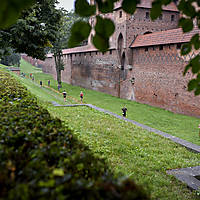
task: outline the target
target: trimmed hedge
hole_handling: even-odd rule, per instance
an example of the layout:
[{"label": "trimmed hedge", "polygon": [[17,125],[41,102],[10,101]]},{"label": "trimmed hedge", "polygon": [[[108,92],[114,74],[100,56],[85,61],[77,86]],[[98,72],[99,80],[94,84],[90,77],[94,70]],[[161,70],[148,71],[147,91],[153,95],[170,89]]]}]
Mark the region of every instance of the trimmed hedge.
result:
[{"label": "trimmed hedge", "polygon": [[58,200],[68,199],[139,199],[137,200],[149,199],[149,197],[143,189],[135,184],[131,179],[125,179],[115,178],[104,160],[95,157],[86,146],[82,144],[73,136],[73,132],[62,125],[61,121],[50,116],[47,110],[39,106],[35,98],[21,85],[12,77],[8,73],[0,72],[0,119],[1,117],[0,127],[0,199],[25,199],[60,199]]}]

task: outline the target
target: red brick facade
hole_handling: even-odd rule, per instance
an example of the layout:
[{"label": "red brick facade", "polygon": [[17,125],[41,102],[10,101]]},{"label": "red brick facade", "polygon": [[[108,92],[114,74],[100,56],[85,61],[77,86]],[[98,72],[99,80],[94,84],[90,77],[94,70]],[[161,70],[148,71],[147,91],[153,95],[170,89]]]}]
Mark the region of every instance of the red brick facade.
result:
[{"label": "red brick facade", "polygon": [[188,80],[192,78],[192,75],[189,71],[185,77],[183,77],[183,73],[184,67],[187,63],[179,55],[176,44],[172,45],[165,45],[161,51],[158,46],[156,47],[150,47],[147,52],[145,48],[140,48],[132,50],[135,55],[135,59],[133,65],[132,75],[135,79],[134,90],[137,101],[151,105],[160,107],[178,113],[183,113],[189,115],[200,116],[200,105],[199,103],[200,97],[195,97],[193,93],[187,91],[187,86]]},{"label": "red brick facade", "polygon": [[[182,34],[182,37],[185,37],[177,26],[179,18],[179,14],[173,3],[163,10],[162,17],[152,22],[149,18],[150,7],[146,0],[142,0],[140,5],[133,16],[128,15],[121,11],[121,7],[117,4],[113,13],[106,16],[114,20],[116,25],[116,30],[110,41],[110,50],[103,54],[99,52],[92,46],[90,40],[87,46],[63,50],[65,66],[62,76],[62,80],[70,84],[100,91],[116,96],[159,107],[175,112],[200,117],[200,96],[195,97],[194,94],[187,91],[187,86],[188,80],[193,77],[190,72],[183,78],[183,74],[184,67],[187,63],[187,59],[180,56],[180,43],[186,42],[189,38],[179,41],[166,41],[161,44],[149,44],[148,42],[155,34],[159,33],[160,41],[163,35],[167,36],[168,32],[173,29],[172,33]],[[43,67],[43,72],[53,74],[55,78],[56,73],[53,59],[50,54]],[[144,42],[140,41],[142,37]],[[148,33],[148,37],[144,35]]]}]

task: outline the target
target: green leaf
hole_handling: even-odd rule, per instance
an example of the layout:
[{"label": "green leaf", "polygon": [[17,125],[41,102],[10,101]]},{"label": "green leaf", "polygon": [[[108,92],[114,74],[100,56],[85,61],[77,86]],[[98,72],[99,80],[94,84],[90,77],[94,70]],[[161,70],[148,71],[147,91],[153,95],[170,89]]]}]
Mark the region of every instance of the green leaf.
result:
[{"label": "green leaf", "polygon": [[96,33],[94,37],[93,38],[93,42],[94,46],[102,52],[106,52],[108,50],[109,46],[109,39],[102,36],[97,33]]},{"label": "green leaf", "polygon": [[98,33],[100,35],[105,36],[103,37],[108,38],[113,34],[115,30],[115,26],[113,22],[112,21],[112,20],[105,18],[103,18],[99,16],[96,17],[97,20],[97,24],[96,22],[95,29],[96,33]]},{"label": "green leaf", "polygon": [[192,67],[192,71],[194,74],[199,72],[200,70],[200,55],[198,55],[190,61]]},{"label": "green leaf", "polygon": [[91,29],[91,28],[90,24],[82,21],[79,21],[75,23],[74,24],[71,29],[71,34],[69,40],[68,45],[70,48],[73,47],[77,46],[81,42],[86,39],[87,39],[90,33]]},{"label": "green leaf", "polygon": [[14,23],[15,23],[23,9],[30,7],[35,1],[36,0],[17,0],[19,1],[13,0],[1,0],[0,5],[0,28],[3,29],[8,27]]},{"label": "green leaf", "polygon": [[193,79],[189,81],[188,86],[188,91],[191,91],[197,87],[197,80],[195,79]]},{"label": "green leaf", "polygon": [[53,175],[58,176],[64,176],[64,170],[62,169],[57,169],[59,168],[53,170]]},{"label": "green leaf", "polygon": [[191,64],[188,64],[185,68],[183,73],[184,77],[185,75],[190,68],[192,67]]},{"label": "green leaf", "polygon": [[197,82],[197,86],[195,92],[196,97],[198,95],[200,95],[200,72],[197,76],[196,80]]},{"label": "green leaf", "polygon": [[131,14],[133,14],[135,11],[138,3],[139,5],[140,1],[141,0],[130,0],[132,1],[128,0],[123,0],[122,5],[123,10],[128,13]]},{"label": "green leaf", "polygon": [[182,27],[183,31],[184,32],[188,32],[192,30],[193,28],[193,23],[192,19],[181,18],[179,21],[179,26]]},{"label": "green leaf", "polygon": [[42,187],[53,187],[55,184],[55,180],[51,179],[45,182],[43,181],[39,181],[39,186]]},{"label": "green leaf", "polygon": [[190,1],[181,0],[179,3],[178,7],[179,11],[180,11],[184,12],[182,13],[192,18],[194,18],[196,14],[195,8],[192,6],[192,3],[194,2]]},{"label": "green leaf", "polygon": [[98,4],[98,8],[101,13],[106,13],[113,12],[114,4],[114,2],[117,0],[106,0],[104,1],[100,0],[96,0],[97,4]]},{"label": "green leaf", "polygon": [[200,72],[197,76],[197,79],[199,83],[200,81]]},{"label": "green leaf", "polygon": [[198,33],[196,34],[191,38],[191,42],[194,46],[194,47],[197,51],[200,47],[199,34]]},{"label": "green leaf", "polygon": [[150,14],[151,19],[154,20],[158,18],[161,14],[162,10],[162,5],[160,1],[156,1],[152,3],[152,6]]},{"label": "green leaf", "polygon": [[199,86],[200,82],[198,82],[198,84],[197,88],[194,93],[195,93],[196,97],[198,95],[200,95],[200,84]]},{"label": "green leaf", "polygon": [[100,17],[101,16],[96,16],[97,22],[95,26],[95,31],[96,33],[94,37],[93,38],[93,43],[97,49],[98,49],[102,52],[104,52],[108,50],[109,46],[109,37],[114,33],[115,27],[113,22],[109,19]]},{"label": "green leaf", "polygon": [[190,43],[187,43],[183,45],[181,49],[181,55],[186,55],[190,52],[192,48]]},{"label": "green leaf", "polygon": [[171,3],[173,1],[171,0],[162,0],[162,4],[165,5],[167,5]]},{"label": "green leaf", "polygon": [[94,15],[96,11],[96,9],[95,5],[90,5],[87,0],[76,0],[75,3],[75,12],[81,16],[84,17],[88,17]]}]

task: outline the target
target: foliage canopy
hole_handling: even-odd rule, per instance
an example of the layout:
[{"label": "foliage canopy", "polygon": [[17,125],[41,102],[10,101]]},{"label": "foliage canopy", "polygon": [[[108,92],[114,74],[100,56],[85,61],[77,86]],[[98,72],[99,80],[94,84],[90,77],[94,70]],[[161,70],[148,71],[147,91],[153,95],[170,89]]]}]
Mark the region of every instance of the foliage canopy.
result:
[{"label": "foliage canopy", "polygon": [[[27,0],[26,6],[29,2],[30,7],[25,9],[21,11],[24,6],[20,6],[25,1],[17,1],[17,5],[22,9],[16,9],[19,8],[15,6],[16,10],[12,7],[15,1],[13,0],[9,0],[5,2],[7,6],[5,9],[5,12],[0,12],[0,19],[4,20],[5,16],[6,18],[5,13],[12,16],[12,20],[7,20],[2,22],[2,24],[0,20],[0,57],[3,55],[8,54],[11,46],[15,51],[15,52],[24,53],[35,58],[45,59],[46,52],[45,48],[51,45],[56,39],[56,34],[59,28],[59,22],[62,16],[60,10],[57,10],[55,6],[57,0],[36,0],[33,5],[33,0]],[[19,13],[15,15],[12,13],[10,7],[14,9],[13,13]],[[15,18],[20,17],[13,23],[14,18]]]}]

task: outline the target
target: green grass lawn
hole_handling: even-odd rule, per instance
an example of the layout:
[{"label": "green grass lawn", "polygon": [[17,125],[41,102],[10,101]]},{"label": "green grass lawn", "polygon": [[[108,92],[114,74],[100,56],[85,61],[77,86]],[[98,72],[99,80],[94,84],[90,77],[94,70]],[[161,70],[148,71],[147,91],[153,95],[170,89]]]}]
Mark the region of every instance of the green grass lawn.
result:
[{"label": "green grass lawn", "polygon": [[[38,80],[48,80],[51,76],[40,73],[35,73],[33,67],[32,72],[36,78],[36,84],[27,78],[21,78],[16,76],[21,83],[28,87],[31,92],[37,96],[40,103],[49,110],[52,115],[61,119],[65,125],[74,130],[74,134],[90,148],[94,153],[100,157],[104,157],[117,176],[119,172],[125,176],[133,178],[137,184],[141,184],[146,189],[151,191],[152,199],[181,200],[190,200],[199,199],[195,192],[191,192],[187,187],[172,176],[166,175],[166,170],[200,165],[200,154],[193,153],[167,139],[153,133],[147,131],[128,122],[123,121],[106,114],[99,112],[87,107],[78,107],[74,108],[62,107],[54,107],[48,102],[55,101],[59,103],[63,103],[62,95],[45,88],[40,88],[38,84]],[[164,110],[113,97],[102,93],[71,86],[63,83],[63,86],[67,91],[71,97],[79,99],[79,94],[81,89],[86,95],[85,102],[90,103],[109,110],[121,115],[121,108],[125,103],[128,108],[128,118],[135,120],[161,130],[168,132],[170,126],[171,130],[183,138],[185,136],[182,133],[192,132],[194,124],[198,124],[198,119],[186,116],[174,114]],[[186,126],[176,128],[176,123],[179,123],[175,119],[182,121]],[[136,113],[134,109],[138,111],[138,115],[130,114],[131,109]],[[56,83],[51,78],[53,86],[56,88]],[[155,116],[150,119],[145,116]],[[25,68],[26,64],[24,61],[22,64]],[[197,134],[198,136],[198,130],[195,128]],[[197,139],[195,142],[198,143]],[[141,111],[139,112],[140,107]]]},{"label": "green grass lawn", "polygon": [[69,108],[65,107],[59,108],[51,106],[47,106],[47,108],[53,116],[57,117],[64,121],[65,125],[73,129],[78,138],[88,145],[92,151],[100,157],[103,157],[107,159],[109,164],[116,174],[120,173],[126,176],[133,178],[137,183],[142,185],[151,191],[152,199],[162,199],[171,200],[178,199],[176,200],[191,199],[198,199],[198,197],[194,195],[182,184],[173,177],[166,174],[166,170],[187,167],[195,166],[200,164],[200,154],[195,154],[176,144],[162,137],[147,131],[130,123],[126,122],[105,114],[86,107]]},{"label": "green grass lawn", "polygon": [[0,64],[1,69],[2,68],[6,68],[7,66]]},{"label": "green grass lawn", "polygon": [[[117,98],[107,94],[74,86],[64,83],[62,89],[67,91],[69,97],[76,99],[80,102],[79,96],[81,89],[84,94],[84,103],[89,103],[105,109],[117,114],[121,115],[121,109],[125,104],[128,109],[127,117],[138,122],[165,132],[170,134],[181,138],[196,144],[200,145],[200,139],[199,135],[198,124],[200,123],[200,119],[193,117],[183,115],[179,114],[175,114],[169,111],[162,109],[139,103],[132,101]],[[42,73],[40,69],[34,67],[28,63],[23,60],[22,59],[21,70],[26,73],[33,73],[35,77],[35,82],[38,84],[41,79],[43,82],[46,86],[49,79],[51,82],[51,87],[57,90],[57,82],[53,79],[51,75]],[[72,104],[77,102],[75,102],[71,99]],[[71,100],[68,97],[69,102]]]}]

